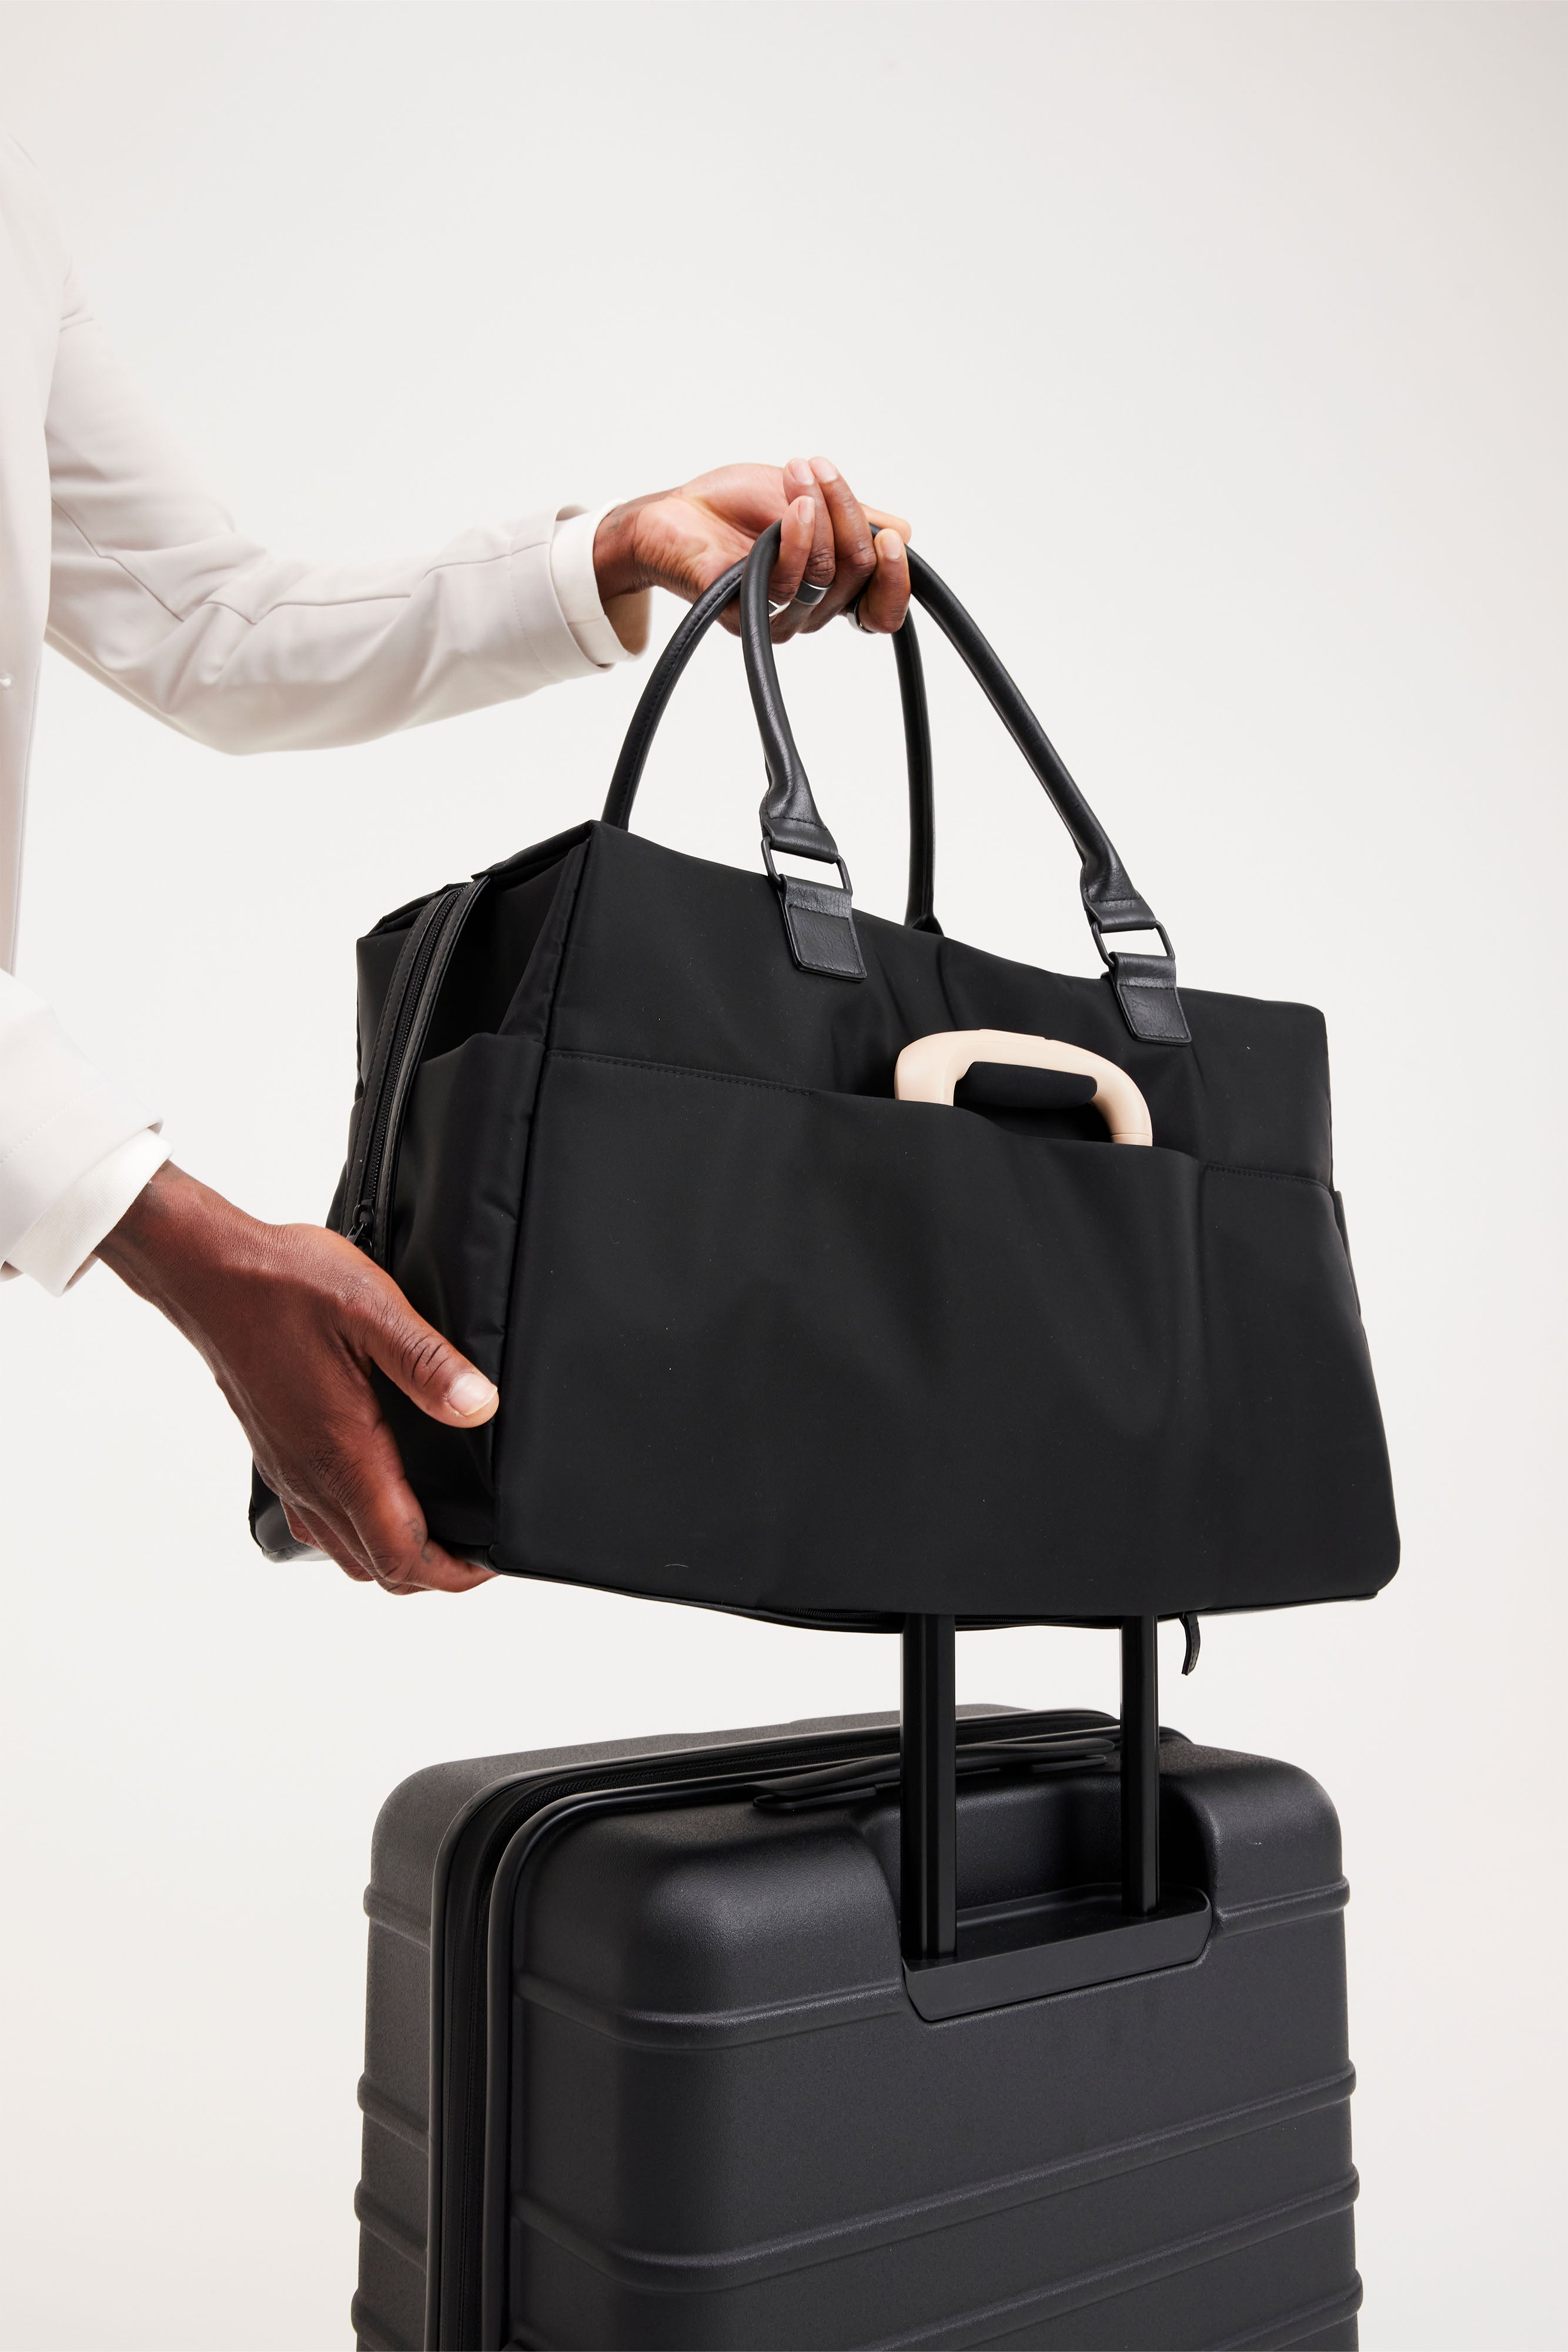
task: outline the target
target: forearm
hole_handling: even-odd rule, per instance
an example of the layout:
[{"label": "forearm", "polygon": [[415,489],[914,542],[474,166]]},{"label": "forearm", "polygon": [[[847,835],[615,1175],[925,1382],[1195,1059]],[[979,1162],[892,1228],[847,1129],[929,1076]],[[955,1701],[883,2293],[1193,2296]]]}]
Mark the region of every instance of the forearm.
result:
[{"label": "forearm", "polygon": [[204,486],[90,315],[77,310],[61,328],[46,421],[53,519],[49,638],[63,653],[141,708],[197,738],[230,751],[310,748],[351,742],[512,698],[615,663],[626,649],[600,603],[592,562],[592,521],[565,506],[467,530],[426,558],[328,565],[277,556],[239,530]]},{"label": "forearm", "polygon": [[242,1307],[247,1286],[265,1282],[268,1265],[267,1236],[276,1230],[253,1218],[171,1161],[165,1161],[100,1242],[97,1255],[133,1292],[161,1310],[198,1348],[215,1303],[225,1299],[231,1310]]}]

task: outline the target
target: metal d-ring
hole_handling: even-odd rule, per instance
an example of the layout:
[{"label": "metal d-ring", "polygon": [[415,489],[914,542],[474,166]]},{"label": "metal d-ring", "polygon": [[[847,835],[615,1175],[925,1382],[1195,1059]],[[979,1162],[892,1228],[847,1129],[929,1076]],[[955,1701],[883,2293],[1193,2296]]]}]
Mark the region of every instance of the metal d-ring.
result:
[{"label": "metal d-ring", "polygon": [[[797,877],[780,876],[776,866],[772,845],[764,835],[761,841],[762,852],[768,875],[776,888],[782,887],[785,882]],[[841,854],[834,858],[842,888],[847,898],[852,898],[852,887],[847,866]],[[805,857],[815,863],[829,863],[827,859],[814,859],[810,852],[791,849],[785,845],[785,854]]]},{"label": "metal d-ring", "polygon": [[[1097,917],[1087,910],[1089,926],[1097,949],[1106,968],[1113,972],[1115,968],[1114,950],[1107,948],[1102,924]],[[1150,919],[1127,926],[1128,929],[1155,930],[1161,940],[1166,958],[1174,964],[1174,950],[1164,924],[1151,916]],[[1118,934],[1113,930],[1109,935],[1113,940]]]}]

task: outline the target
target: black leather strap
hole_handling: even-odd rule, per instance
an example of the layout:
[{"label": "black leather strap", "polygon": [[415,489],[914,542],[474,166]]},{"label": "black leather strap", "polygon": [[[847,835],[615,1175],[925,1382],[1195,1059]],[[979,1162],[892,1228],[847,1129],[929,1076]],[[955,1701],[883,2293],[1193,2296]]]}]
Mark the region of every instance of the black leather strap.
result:
[{"label": "black leather strap", "polygon": [[[739,562],[709,588],[684,617],[656,661],[631,721],[610,783],[601,821],[625,830],[628,826],[653,740],[675,686],[701,639],[739,593],[745,564]],[[934,862],[934,792],[930,726],[920,660],[912,620],[894,637],[905,730],[910,800],[909,895],[905,921],[931,932],[940,929],[931,910]]]},{"label": "black leather strap", "polygon": [[[758,535],[745,562],[740,596],[741,635],[748,683],[763,745],[768,784],[759,809],[764,856],[778,892],[791,956],[800,970],[836,979],[860,982],[866,974],[854,927],[850,876],[836,844],[821,820],[783,707],[771,644],[768,585],[780,544],[781,523]],[[779,875],[773,860],[778,850],[835,866],[841,887]]]},{"label": "black leather strap", "polygon": [[[1168,936],[1133,883],[1111,842],[1017,686],[975,622],[939,576],[911,549],[908,558],[913,593],[966,662],[1062,818],[1082,859],[1081,895],[1096,946],[1107,966],[1119,1005],[1130,1031],[1143,1042],[1188,1045],[1191,1040],[1176,986],[1176,968]],[[1139,929],[1157,930],[1165,949],[1164,956],[1125,954],[1105,947],[1103,935]]]},{"label": "black leather strap", "polygon": [[939,935],[942,929],[934,913],[935,820],[934,772],[928,708],[922,661],[912,615],[893,637],[904,723],[910,814],[910,855],[905,923],[909,927]]},{"label": "black leather strap", "polygon": [[[945,583],[911,549],[908,558],[914,595],[933,616],[981,686],[1061,815],[1082,859],[1081,895],[1097,948],[1108,967],[1120,1008],[1131,1032],[1145,1043],[1191,1043],[1176,985],[1176,966],[1167,936],[1129,877],[1112,843],[996,653]],[[780,529],[777,526],[752,548],[746,582],[758,573],[758,594],[742,596],[742,640],[769,778],[786,780],[789,807],[810,805],[810,788],[783,708],[767,621],[763,550],[770,568]],[[1135,929],[1156,929],[1166,950],[1163,956],[1122,954],[1106,948],[1103,935]]]},{"label": "black leather strap", "polygon": [[623,830],[627,828],[652,742],[674,687],[700,641],[726,608],[738,596],[745,564],[737,562],[705,592],[684,617],[659,656],[636,707],[612,774],[602,814],[602,823]]},{"label": "black leather strap", "polygon": [[911,548],[908,558],[913,592],[924,609],[929,612],[977,679],[1061,817],[1082,861],[1081,891],[1086,912],[1103,932],[1158,928],[1154,913],[1133,885],[1112,843],[1006,668],[968,613],[937,574]]},{"label": "black leather strap", "polygon": [[[741,631],[748,684],[762,740],[769,787],[758,810],[764,839],[771,848],[836,865],[841,862],[837,845],[819,814],[781,698],[769,628],[768,583],[779,550],[782,524],[775,524],[755,541],[743,570],[740,603]],[[757,647],[767,649],[759,659]]]},{"label": "black leather strap", "polygon": [[[944,581],[911,549],[908,556],[913,591],[969,667],[1061,815],[1082,858],[1081,894],[1090,926],[1131,1033],[1146,1042],[1189,1044],[1168,936],[1133,883],[1108,836],[996,652]],[[742,639],[769,781],[762,812],[764,836],[772,845],[837,863],[837,848],[816,807],[782,702],[768,625],[766,583],[777,551],[778,525],[752,550],[758,584],[749,618],[743,605]],[[939,933],[934,908],[935,821],[930,728],[920,652],[911,620],[894,638],[904,717],[911,814],[910,873],[905,922],[915,928]],[[604,822],[626,827],[654,731],[677,679],[704,634],[737,594],[747,565],[737,564],[710,588],[685,617],[656,664],[628,730],[605,803]],[[1106,937],[1134,929],[1157,930],[1166,950],[1163,956],[1135,955],[1106,947]]]}]

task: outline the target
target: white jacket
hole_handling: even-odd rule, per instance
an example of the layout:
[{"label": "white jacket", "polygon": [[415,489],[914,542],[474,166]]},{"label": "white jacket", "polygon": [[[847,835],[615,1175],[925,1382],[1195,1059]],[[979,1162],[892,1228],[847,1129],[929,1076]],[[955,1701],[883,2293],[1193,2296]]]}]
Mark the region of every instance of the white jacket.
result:
[{"label": "white jacket", "polygon": [[601,607],[591,562],[595,516],[570,506],[466,532],[425,561],[321,567],[276,556],[244,537],[196,480],[87,310],[37,173],[16,142],[0,135],[0,1274],[25,1270],[57,1292],[78,1272],[164,1158],[152,1113],[71,1046],[47,1006],[13,977],[30,741],[42,646],[47,641],[140,708],[205,743],[234,752],[344,744],[482,706],[609,667],[625,651]]}]

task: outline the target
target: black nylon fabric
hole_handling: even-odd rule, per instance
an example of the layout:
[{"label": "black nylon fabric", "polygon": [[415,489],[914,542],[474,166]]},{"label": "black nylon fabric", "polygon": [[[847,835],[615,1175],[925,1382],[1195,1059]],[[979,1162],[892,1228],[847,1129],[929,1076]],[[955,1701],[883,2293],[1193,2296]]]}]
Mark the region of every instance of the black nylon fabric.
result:
[{"label": "black nylon fabric", "polygon": [[[445,982],[402,1137],[387,1265],[413,1304],[501,1383],[497,1418],[474,1436],[441,1430],[390,1390],[385,1403],[434,1534],[502,1570],[786,1617],[931,1613],[1071,1621],[1368,1595],[1393,1575],[1399,1553],[1381,1420],[1332,1186],[1326,1039],[1314,1010],[1183,990],[1190,1047],[1133,1038],[1106,981],[1056,976],[857,913],[867,979],[852,983],[795,968],[770,883],[593,824],[497,868]],[[931,1031],[976,1026],[1061,1037],[1122,1064],[1148,1098],[1155,1148],[1113,1147],[1092,1112],[1000,1113],[894,1102],[893,1067],[903,1045]],[[408,909],[361,945],[361,1024],[367,1055]]]}]

